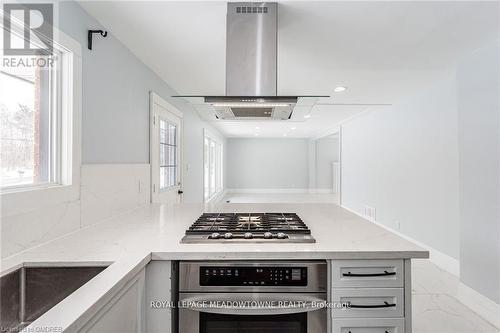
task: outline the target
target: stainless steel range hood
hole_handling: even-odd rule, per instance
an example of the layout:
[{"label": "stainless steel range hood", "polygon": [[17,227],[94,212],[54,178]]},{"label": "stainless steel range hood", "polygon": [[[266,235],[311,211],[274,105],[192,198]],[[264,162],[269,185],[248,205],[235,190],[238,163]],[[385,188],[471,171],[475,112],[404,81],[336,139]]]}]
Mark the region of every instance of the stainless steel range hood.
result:
[{"label": "stainless steel range hood", "polygon": [[218,117],[224,119],[245,118],[289,119],[297,101],[296,97],[281,98],[277,96],[277,3],[254,3],[250,2],[236,3],[227,4],[226,49],[226,96],[232,97],[206,97],[204,102],[212,104]]},{"label": "stainless steel range hood", "polygon": [[301,97],[328,97],[326,96],[277,96],[277,42],[278,4],[273,2],[229,2],[227,6],[226,49],[226,83],[225,96],[180,96],[184,97],[203,97],[205,103],[212,106],[218,119],[234,119],[259,120],[268,119],[285,120],[290,119],[295,106]]}]

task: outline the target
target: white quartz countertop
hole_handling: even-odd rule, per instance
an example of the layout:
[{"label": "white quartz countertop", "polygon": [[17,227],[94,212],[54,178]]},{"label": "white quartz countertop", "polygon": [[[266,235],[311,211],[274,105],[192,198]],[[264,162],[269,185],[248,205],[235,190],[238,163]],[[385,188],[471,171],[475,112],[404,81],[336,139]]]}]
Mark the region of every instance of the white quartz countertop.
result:
[{"label": "white quartz countertop", "polygon": [[[333,204],[249,204],[223,203],[209,208],[199,204],[165,205],[151,204],[122,215],[85,228],[19,254],[3,259],[1,270],[3,274],[22,266],[43,266],[96,265],[111,264],[108,268],[35,321],[29,328],[54,325],[68,331],[75,331],[112,297],[114,290],[131,278],[151,260],[275,259],[396,259],[429,258],[428,251],[383,228]],[[316,243],[248,243],[180,244],[185,231],[203,212],[295,212],[309,227]]]},{"label": "white quartz countertop", "polygon": [[[88,227],[40,246],[2,260],[2,272],[24,263],[32,263],[115,262],[131,255],[152,254],[152,259],[176,260],[235,259],[375,259],[402,258],[428,258],[428,251],[338,206],[330,204],[240,204],[223,203],[209,208],[199,204],[165,205],[148,205],[109,220]],[[179,243],[185,231],[203,212],[296,212],[309,227],[316,243],[243,243],[186,244]]]},{"label": "white quartz countertop", "polygon": [[[428,258],[428,251],[338,206],[331,204],[224,204],[207,208],[199,204],[165,205],[148,205],[109,220],[88,227],[40,246],[2,260],[2,273],[24,263],[35,263],[115,262],[133,255],[152,254],[152,259],[176,260],[233,259],[375,259],[402,258]],[[296,212],[309,227],[317,243],[276,243],[264,244],[260,243],[212,244],[180,244],[185,231],[203,212]]]}]

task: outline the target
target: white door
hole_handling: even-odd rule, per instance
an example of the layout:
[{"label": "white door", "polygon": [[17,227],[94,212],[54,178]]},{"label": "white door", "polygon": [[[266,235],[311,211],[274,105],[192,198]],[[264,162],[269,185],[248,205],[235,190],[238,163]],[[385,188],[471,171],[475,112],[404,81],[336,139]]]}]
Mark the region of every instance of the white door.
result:
[{"label": "white door", "polygon": [[182,112],[151,91],[150,95],[151,131],[150,145],[151,163],[151,193],[152,202],[159,203],[179,203],[182,199],[182,144],[181,140],[182,136]]}]

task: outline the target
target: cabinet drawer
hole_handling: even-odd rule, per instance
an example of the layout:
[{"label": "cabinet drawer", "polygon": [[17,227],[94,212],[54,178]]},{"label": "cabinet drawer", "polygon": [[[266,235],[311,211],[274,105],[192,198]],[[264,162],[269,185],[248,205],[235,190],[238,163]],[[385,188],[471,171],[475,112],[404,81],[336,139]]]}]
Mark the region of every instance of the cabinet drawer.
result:
[{"label": "cabinet drawer", "polygon": [[332,263],[332,284],[334,288],[351,287],[403,287],[403,260],[334,260]]},{"label": "cabinet drawer", "polygon": [[404,309],[403,288],[372,288],[374,289],[362,288],[355,289],[347,288],[341,289],[333,289],[332,297],[333,303],[344,303],[348,302],[352,305],[348,308],[333,308],[332,313],[334,318],[350,318],[354,317],[363,318],[377,317],[392,318],[404,317]]},{"label": "cabinet drawer", "polygon": [[390,319],[382,318],[384,319],[372,318],[361,318],[357,319],[337,319],[333,320],[332,325],[333,329],[332,333],[404,333],[404,319]]}]

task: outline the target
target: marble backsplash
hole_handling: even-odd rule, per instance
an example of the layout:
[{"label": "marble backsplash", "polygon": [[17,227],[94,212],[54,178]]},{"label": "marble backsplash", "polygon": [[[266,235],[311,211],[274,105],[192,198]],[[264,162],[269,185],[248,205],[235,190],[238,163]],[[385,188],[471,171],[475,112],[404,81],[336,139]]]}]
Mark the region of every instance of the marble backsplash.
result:
[{"label": "marble backsplash", "polygon": [[150,169],[149,164],[135,164],[131,165],[83,165],[82,170],[81,193],[81,226],[84,227],[118,215],[128,211],[146,203],[150,202]]},{"label": "marble backsplash", "polygon": [[150,164],[90,164],[82,165],[81,174],[80,200],[68,201],[19,214],[1,217],[1,259],[57,238],[85,227],[126,212],[149,202],[150,198]]}]

